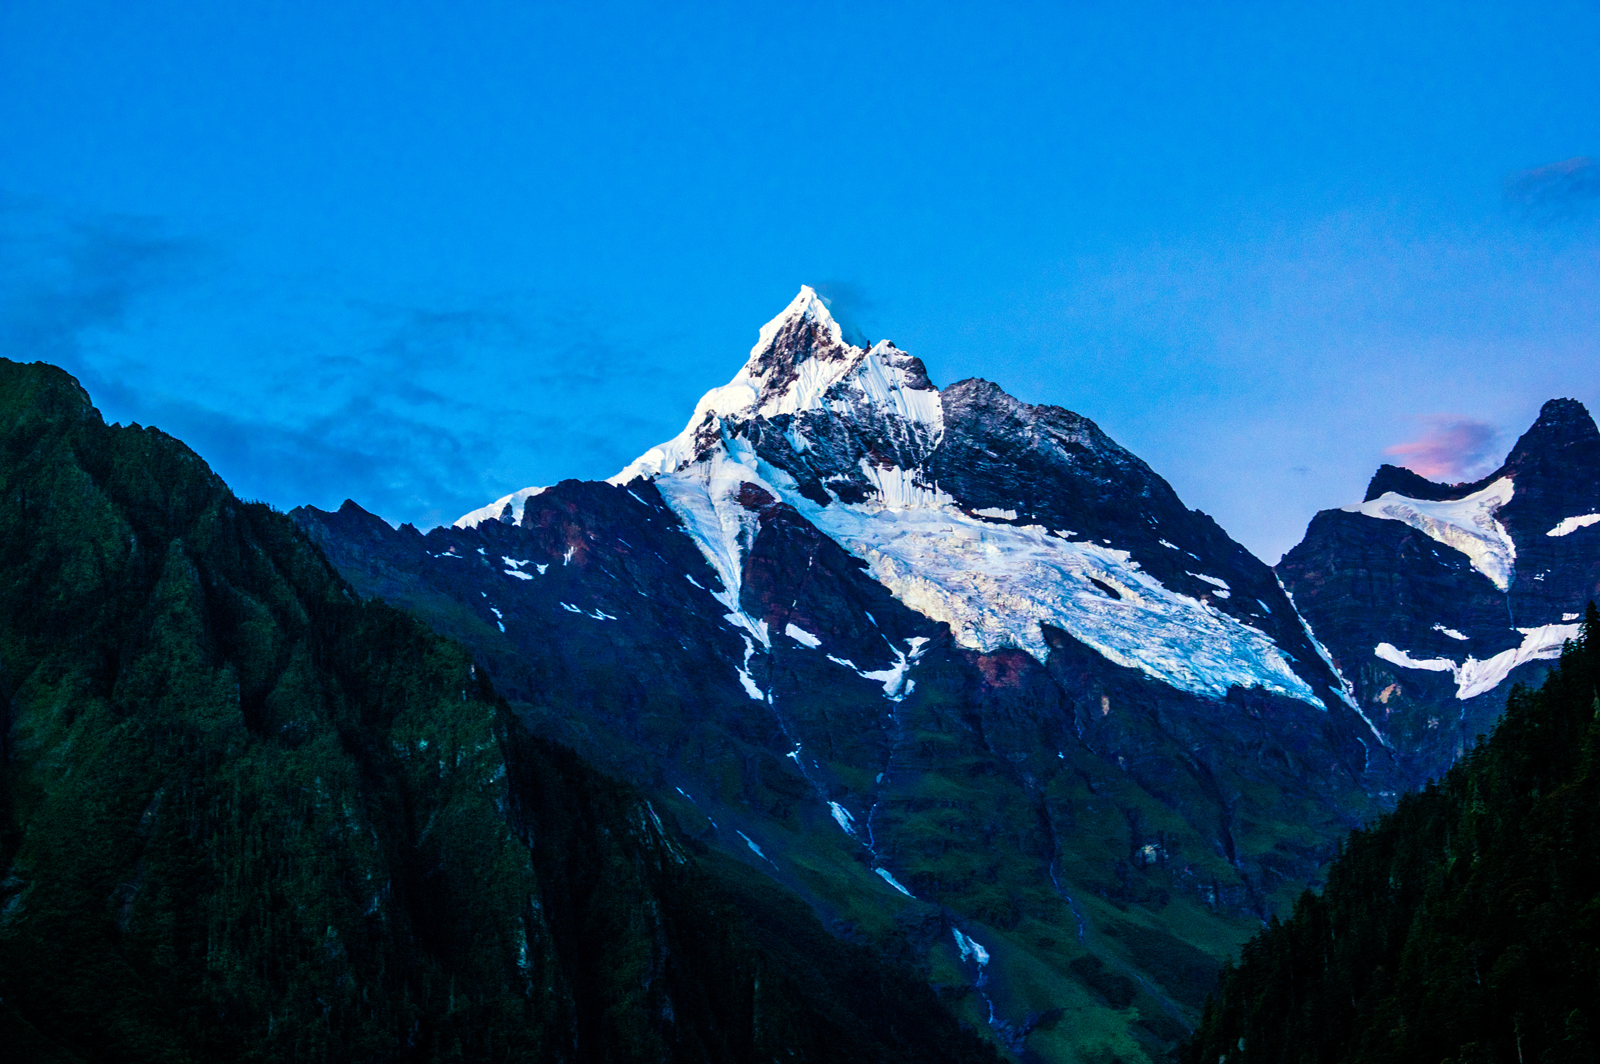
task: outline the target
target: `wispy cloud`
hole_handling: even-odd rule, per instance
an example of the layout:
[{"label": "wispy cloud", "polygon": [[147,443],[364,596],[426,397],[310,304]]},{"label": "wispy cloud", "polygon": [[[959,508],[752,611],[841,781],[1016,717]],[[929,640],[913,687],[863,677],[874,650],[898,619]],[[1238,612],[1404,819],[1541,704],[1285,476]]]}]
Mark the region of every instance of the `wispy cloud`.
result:
[{"label": "wispy cloud", "polygon": [[388,517],[426,526],[447,521],[512,488],[565,476],[604,477],[677,428],[682,411],[671,410],[659,424],[638,413],[659,405],[638,400],[672,382],[680,369],[639,342],[616,340],[597,324],[603,317],[532,292],[401,302],[356,298],[316,284],[238,276],[239,263],[207,242],[175,232],[158,219],[87,215],[0,199],[0,357],[58,364],[79,378],[109,418],[158,426],[194,447],[239,493],[287,508],[305,502],[334,506],[347,496]]},{"label": "wispy cloud", "polygon": [[821,280],[813,286],[839,325],[846,341],[859,346],[869,346],[872,341],[866,321],[878,305],[860,284],[851,281],[831,280]]},{"label": "wispy cloud", "polygon": [[1399,458],[1399,464],[1431,480],[1446,482],[1460,482],[1482,473],[1495,454],[1494,447],[1500,430],[1488,423],[1452,415],[1435,415],[1421,418],[1427,429],[1419,438],[1386,448],[1383,454]]},{"label": "wispy cloud", "polygon": [[1516,213],[1530,220],[1551,221],[1576,217],[1600,201],[1600,164],[1590,157],[1575,157],[1510,175],[1505,181],[1504,187],[1507,203]]},{"label": "wispy cloud", "polygon": [[121,328],[140,299],[155,291],[182,281],[209,253],[202,242],[172,233],[156,219],[125,215],[71,217],[13,198],[0,196],[0,352],[11,358],[52,361],[76,369],[83,340],[92,330]]}]

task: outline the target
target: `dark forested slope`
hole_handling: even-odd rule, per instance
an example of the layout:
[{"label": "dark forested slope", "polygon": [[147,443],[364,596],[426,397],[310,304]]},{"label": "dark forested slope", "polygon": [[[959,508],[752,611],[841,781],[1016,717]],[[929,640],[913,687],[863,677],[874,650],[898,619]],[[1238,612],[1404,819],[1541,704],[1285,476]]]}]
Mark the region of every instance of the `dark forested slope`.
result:
[{"label": "dark forested slope", "polygon": [[1402,800],[1397,809],[1367,830],[1354,832],[1330,871],[1325,892],[1302,896],[1290,921],[1274,924],[1247,945],[1237,967],[1225,970],[1220,992],[1184,1053],[1190,1062],[1507,1062],[1552,1064],[1595,1061],[1600,1019],[1600,618],[1591,604],[1579,642],[1570,644],[1541,689],[1514,688],[1499,726],[1438,783]]},{"label": "dark forested slope", "polygon": [[286,517],[240,500],[185,446],[155,430],[105,425],[78,384],[56,368],[0,361],[0,999],[0,1043],[25,1059],[105,1061],[264,1060],[941,1060],[988,1054],[940,1008],[924,982],[826,934],[800,902],[676,838],[637,794],[596,774],[567,750],[525,736],[462,649],[388,606],[358,599]]}]

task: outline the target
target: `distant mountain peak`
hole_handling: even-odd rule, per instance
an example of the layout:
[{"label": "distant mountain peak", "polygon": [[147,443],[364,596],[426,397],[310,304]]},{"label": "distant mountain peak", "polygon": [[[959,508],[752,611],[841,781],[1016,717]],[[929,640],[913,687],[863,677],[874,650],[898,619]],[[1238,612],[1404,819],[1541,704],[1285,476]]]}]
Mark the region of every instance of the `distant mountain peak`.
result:
[{"label": "distant mountain peak", "polygon": [[[786,308],[763,326],[745,364],[726,385],[710,390],[700,399],[685,429],[675,438],[653,448],[609,480],[613,485],[674,472],[704,460],[728,435],[727,425],[747,425],[758,420],[816,415],[866,422],[902,420],[921,424],[928,439],[937,440],[941,420],[938,391],[929,380],[922,362],[885,340],[866,349],[846,342],[839,324],[811,286],[804,286]],[[790,440],[796,452],[810,447],[801,434]]]},{"label": "distant mountain peak", "polygon": [[1554,431],[1570,431],[1582,436],[1593,437],[1600,435],[1593,418],[1582,402],[1571,398],[1556,398],[1548,401],[1542,406],[1540,414],[1531,431],[1542,428]]},{"label": "distant mountain peak", "polygon": [[1386,464],[1380,466],[1369,482],[1363,502],[1370,502],[1388,493],[1426,501],[1445,501],[1461,499],[1482,489],[1502,477],[1523,474],[1544,463],[1593,465],[1600,454],[1600,431],[1586,407],[1576,399],[1558,398],[1545,402],[1535,422],[1519,439],[1499,468],[1475,481],[1447,484],[1432,481],[1407,468]]},{"label": "distant mountain peak", "polygon": [[1573,451],[1593,451],[1600,443],[1600,430],[1584,405],[1575,399],[1558,397],[1544,404],[1536,421],[1518,440],[1506,460],[1504,468],[1509,472],[1516,472],[1546,460],[1564,463],[1576,460],[1591,465],[1594,455],[1581,455]]},{"label": "distant mountain peak", "polygon": [[1453,485],[1434,482],[1407,468],[1386,463],[1379,466],[1370,480],[1362,501],[1367,502],[1375,500],[1388,493],[1430,501],[1441,501],[1460,495],[1470,493],[1471,484]]},{"label": "distant mountain peak", "polygon": [[[751,654],[770,651],[774,619],[744,595],[745,568],[768,509],[778,501],[855,557],[888,593],[930,620],[947,623],[957,644],[982,653],[1018,648],[1043,662],[1050,656],[1047,628],[1061,631],[1115,663],[1203,697],[1223,698],[1231,687],[1254,687],[1326,707],[1314,686],[1333,679],[1269,570],[1202,515],[1188,511],[1165,481],[1086,418],[1057,406],[1025,404],[989,381],[972,378],[939,391],[920,360],[884,340],[867,347],[851,344],[815,290],[806,287],[763,328],[743,365],[728,383],[704,393],[680,434],[648,450],[607,482],[619,488],[650,480],[717,573],[725,620],[750,638]],[[509,496],[467,516],[466,525],[493,518],[518,500]]]},{"label": "distant mountain peak", "polygon": [[785,309],[761,327],[757,341],[750,353],[751,364],[777,353],[803,363],[819,343],[824,348],[855,346],[847,343],[841,326],[832,316],[825,301],[808,285],[803,285]]}]

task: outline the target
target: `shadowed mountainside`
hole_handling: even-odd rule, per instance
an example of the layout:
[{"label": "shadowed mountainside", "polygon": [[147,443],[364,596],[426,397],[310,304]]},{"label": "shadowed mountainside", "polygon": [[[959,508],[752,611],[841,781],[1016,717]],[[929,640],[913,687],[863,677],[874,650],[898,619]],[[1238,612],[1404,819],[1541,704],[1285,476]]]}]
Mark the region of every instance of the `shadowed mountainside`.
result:
[{"label": "shadowed mountainside", "polygon": [[1182,1056],[1190,1064],[1323,1064],[1520,1061],[1561,1064],[1595,1061],[1600,1019],[1600,711],[1600,615],[1591,604],[1580,641],[1569,644],[1540,690],[1517,685],[1491,738],[1480,742],[1437,783],[1402,799],[1395,811],[1350,838],[1330,870],[1326,891],[1302,896],[1289,920],[1274,924],[1246,946],[1238,966],[1225,969],[1221,989]]},{"label": "shadowed mountainside", "polygon": [[78,384],[56,368],[0,362],[0,1039],[32,1061],[243,1060],[860,1061],[985,1060],[993,1054],[942,1008],[924,982],[866,948],[829,936],[797,898],[666,827],[639,793],[598,775],[568,750],[526,734],[465,651],[392,607],[358,598],[288,518],[240,500],[185,446],[155,430],[105,425]]}]

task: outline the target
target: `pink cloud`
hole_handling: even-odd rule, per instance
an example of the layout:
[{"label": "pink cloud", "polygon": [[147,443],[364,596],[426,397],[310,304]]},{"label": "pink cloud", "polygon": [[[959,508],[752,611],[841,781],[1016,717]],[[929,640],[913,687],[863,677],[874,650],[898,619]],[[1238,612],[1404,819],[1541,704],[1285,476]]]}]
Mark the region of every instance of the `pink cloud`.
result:
[{"label": "pink cloud", "polygon": [[1492,448],[1499,431],[1492,424],[1451,415],[1435,415],[1419,419],[1428,426],[1427,431],[1418,439],[1388,447],[1383,454],[1397,457],[1401,465],[1431,480],[1446,482],[1457,482],[1470,479],[1474,473],[1481,473],[1483,467],[1492,456]]}]

